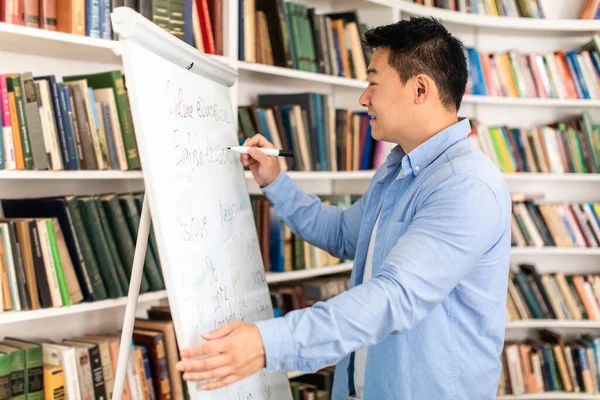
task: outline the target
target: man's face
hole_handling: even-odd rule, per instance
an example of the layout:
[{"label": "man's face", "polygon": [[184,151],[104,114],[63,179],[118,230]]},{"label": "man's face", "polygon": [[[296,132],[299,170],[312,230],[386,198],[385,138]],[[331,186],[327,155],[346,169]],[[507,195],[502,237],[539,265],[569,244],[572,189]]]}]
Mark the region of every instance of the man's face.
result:
[{"label": "man's face", "polygon": [[389,49],[385,48],[377,48],[374,52],[368,70],[368,77],[369,85],[360,97],[360,104],[368,108],[368,112],[371,116],[371,133],[374,139],[397,143],[411,123],[411,117],[414,105],[413,86],[412,78],[403,86],[398,72],[388,63]]}]

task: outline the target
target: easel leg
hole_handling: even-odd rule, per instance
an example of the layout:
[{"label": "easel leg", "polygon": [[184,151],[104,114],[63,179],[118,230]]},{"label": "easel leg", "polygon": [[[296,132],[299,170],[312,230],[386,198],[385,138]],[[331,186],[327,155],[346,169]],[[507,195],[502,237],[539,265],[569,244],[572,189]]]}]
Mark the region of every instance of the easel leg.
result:
[{"label": "easel leg", "polygon": [[142,277],[151,221],[147,196],[144,197],[139,228],[137,237],[127,302],[123,324],[117,368],[115,375],[114,387],[112,400],[121,400],[126,377],[127,365],[129,358],[132,335],[136,314],[138,298]]}]

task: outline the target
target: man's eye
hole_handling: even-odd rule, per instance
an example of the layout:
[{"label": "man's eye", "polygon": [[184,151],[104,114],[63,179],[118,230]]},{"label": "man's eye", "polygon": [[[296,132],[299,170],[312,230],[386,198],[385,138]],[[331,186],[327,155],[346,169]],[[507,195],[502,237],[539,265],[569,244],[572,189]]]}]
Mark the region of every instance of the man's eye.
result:
[{"label": "man's eye", "polygon": [[373,86],[377,84],[373,82],[369,82],[369,86]]}]

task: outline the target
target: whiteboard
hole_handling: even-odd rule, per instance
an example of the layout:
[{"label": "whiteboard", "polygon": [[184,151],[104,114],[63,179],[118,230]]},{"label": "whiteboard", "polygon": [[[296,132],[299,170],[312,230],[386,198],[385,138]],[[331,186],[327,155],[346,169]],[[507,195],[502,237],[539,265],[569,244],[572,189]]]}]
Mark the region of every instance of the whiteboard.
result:
[{"label": "whiteboard", "polygon": [[[236,79],[235,70],[196,51],[191,47],[168,34],[129,8],[117,8],[113,14],[113,24],[120,37],[125,76],[148,200],[178,344],[181,349],[202,343],[201,333],[215,329],[234,320],[252,322],[272,318],[273,312],[258,241],[256,227],[242,167],[238,155],[225,149],[237,144],[236,115],[229,98],[229,89]],[[213,391],[201,391],[199,382],[187,382],[191,399],[278,399],[292,399],[289,382],[285,373],[268,374],[263,371],[232,385]]]}]

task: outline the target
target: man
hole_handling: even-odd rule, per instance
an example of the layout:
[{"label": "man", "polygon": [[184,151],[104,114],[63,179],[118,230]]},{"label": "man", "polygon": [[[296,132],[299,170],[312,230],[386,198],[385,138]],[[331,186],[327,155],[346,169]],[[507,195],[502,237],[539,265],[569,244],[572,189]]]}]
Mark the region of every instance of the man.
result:
[{"label": "man", "polygon": [[[456,117],[468,79],[463,45],[433,19],[415,18],[368,31],[365,41],[375,49],[368,71],[369,85],[359,100],[370,112],[373,138],[398,144],[376,172],[365,195],[346,211],[322,204],[316,196],[304,194],[278,166],[277,160],[255,149],[241,158],[279,214],[297,235],[341,258],[355,260],[350,289],[326,302],[273,319],[253,324],[236,322],[204,335],[206,343],[182,352],[183,359],[210,354],[204,358],[182,361],[179,366],[187,380],[215,380],[202,386],[209,390],[237,381],[266,367],[268,371],[292,370],[311,371],[336,363],[333,399],[477,399],[495,399],[501,369],[500,356],[503,345],[510,246],[510,223],[511,201],[500,172],[469,138],[469,121]],[[259,135],[247,140],[245,146],[274,147]]]}]

